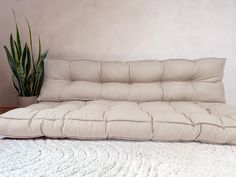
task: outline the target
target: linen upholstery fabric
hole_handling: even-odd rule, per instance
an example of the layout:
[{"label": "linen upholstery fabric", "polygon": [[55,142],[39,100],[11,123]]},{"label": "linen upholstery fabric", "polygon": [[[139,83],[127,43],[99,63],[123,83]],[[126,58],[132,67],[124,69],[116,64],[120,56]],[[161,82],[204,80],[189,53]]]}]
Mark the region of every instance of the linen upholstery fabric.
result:
[{"label": "linen upholstery fabric", "polygon": [[45,79],[39,99],[40,102],[24,108],[19,108],[0,115],[0,135],[5,137],[16,138],[27,138],[42,137],[88,139],[113,139],[167,141],[195,141],[228,144],[236,144],[236,107],[225,104],[224,91],[222,80],[223,78],[225,59],[220,59],[206,58],[208,59],[186,60],[166,60],[160,61],[156,60],[144,61],[122,62],[116,61],[112,62],[79,60],[75,61],[61,60],[48,60],[46,64],[45,73]]},{"label": "linen upholstery fabric", "polygon": [[225,59],[215,58],[204,58],[206,59],[189,60],[185,59],[169,60],[130,61],[129,62],[111,61],[72,60],[47,60],[45,70],[45,80],[38,101],[57,101],[80,100],[91,100],[104,99],[118,101],[132,101],[136,102],[151,101],[190,101],[213,102],[225,102],[224,89],[222,81],[224,70]]},{"label": "linen upholstery fabric", "polygon": [[144,140],[185,141],[196,141],[218,143],[236,144],[236,108],[227,104],[219,103],[191,102],[144,102],[140,103],[125,101],[94,100],[96,101],[83,101],[53,102],[43,102],[29,106],[25,108],[20,108],[6,113],[0,116],[0,134],[7,137],[20,138],[29,138],[45,136],[56,138],[62,138],[64,137],[82,139],[108,139]]}]

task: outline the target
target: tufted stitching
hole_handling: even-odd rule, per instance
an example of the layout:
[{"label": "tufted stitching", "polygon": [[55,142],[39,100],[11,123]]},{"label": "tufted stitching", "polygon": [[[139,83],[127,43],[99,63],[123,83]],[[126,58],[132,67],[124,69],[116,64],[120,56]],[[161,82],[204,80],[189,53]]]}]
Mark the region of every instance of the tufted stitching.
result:
[{"label": "tufted stitching", "polygon": [[165,91],[163,87],[163,78],[165,67],[165,62],[161,61],[162,66],[162,70],[160,80],[160,84],[162,91],[162,96],[161,101],[164,101],[165,97]]},{"label": "tufted stitching", "polygon": [[130,62],[126,62],[128,63],[128,74],[129,80],[128,78],[129,87],[129,91],[127,100],[130,101],[131,93],[131,89],[132,83],[130,73]]},{"label": "tufted stitching", "polygon": [[208,108],[206,109],[205,109],[209,114],[214,116],[214,118],[219,120],[221,124],[221,128],[222,126],[224,129],[224,125],[223,122],[221,118],[221,116],[218,116],[212,113],[211,111],[212,110]]},{"label": "tufted stitching", "polygon": [[72,79],[71,67],[71,64],[72,62],[70,60],[69,65],[69,77],[70,81],[74,81]]},{"label": "tufted stitching", "polygon": [[193,121],[190,117],[188,113],[181,113],[191,122],[192,126],[194,126],[194,122]]},{"label": "tufted stitching", "polygon": [[177,111],[175,107],[170,100],[168,103],[170,107],[171,106],[174,111],[174,112],[178,112]]},{"label": "tufted stitching", "polygon": [[62,136],[66,136],[64,133],[64,128],[66,115],[67,117],[70,113],[71,115],[71,111],[67,111],[67,114],[66,112],[62,118],[62,122],[63,122],[61,129],[61,132]]},{"label": "tufted stitching", "polygon": [[[28,129],[30,129],[32,122],[35,116],[38,112],[36,111],[29,120],[28,128],[29,127]],[[33,112],[33,110],[30,111]]]},{"label": "tufted stitching", "polygon": [[149,139],[153,139],[154,137],[154,122],[153,115],[149,112],[147,112],[147,113],[151,120],[151,127],[152,137]]},{"label": "tufted stitching", "polygon": [[190,101],[193,101],[197,99],[196,96],[197,98],[197,92],[195,87],[192,81],[191,80],[191,84],[194,94],[194,96],[192,96],[192,100]]},{"label": "tufted stitching", "polygon": [[154,137],[154,127],[153,122],[154,122],[152,114],[150,112],[143,110],[143,109],[140,105],[140,103],[137,103],[138,107],[139,107],[140,111],[145,112],[146,112],[149,118],[150,118],[151,128],[152,135],[150,139],[151,141]]},{"label": "tufted stitching", "polygon": [[102,61],[99,62],[100,64],[99,72],[100,70],[99,77],[99,81],[102,82],[102,77],[101,79],[102,75],[101,77],[102,73]]},{"label": "tufted stitching", "polygon": [[99,67],[98,76],[100,84],[99,87],[100,85],[99,95],[98,93],[97,99],[101,99],[101,95],[103,84],[101,79],[102,69],[102,61],[99,61]]},{"label": "tufted stitching", "polygon": [[74,83],[70,81],[70,83],[64,85],[64,87],[62,87],[60,93],[59,93],[57,98],[57,102],[60,102],[61,100],[61,95],[62,95],[64,91],[67,86],[72,84]]},{"label": "tufted stitching", "polygon": [[128,63],[128,78],[129,76],[128,82],[131,83],[132,83],[131,80],[130,67],[130,62],[126,62]]},{"label": "tufted stitching", "polygon": [[194,140],[196,140],[200,137],[202,130],[202,124],[199,124],[200,128],[199,133],[198,132],[197,136],[194,137]]},{"label": "tufted stitching", "polygon": [[68,81],[68,79],[60,78],[55,77],[51,76],[44,76],[44,79],[50,79],[57,80],[61,80]]}]

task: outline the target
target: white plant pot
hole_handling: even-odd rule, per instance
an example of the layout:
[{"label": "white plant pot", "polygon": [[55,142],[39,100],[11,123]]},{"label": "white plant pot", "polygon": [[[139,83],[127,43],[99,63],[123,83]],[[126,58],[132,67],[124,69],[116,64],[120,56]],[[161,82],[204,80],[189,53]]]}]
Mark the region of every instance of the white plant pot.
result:
[{"label": "white plant pot", "polygon": [[18,106],[20,107],[24,107],[28,106],[37,102],[37,96],[31,96],[27,97],[19,96],[18,99]]}]

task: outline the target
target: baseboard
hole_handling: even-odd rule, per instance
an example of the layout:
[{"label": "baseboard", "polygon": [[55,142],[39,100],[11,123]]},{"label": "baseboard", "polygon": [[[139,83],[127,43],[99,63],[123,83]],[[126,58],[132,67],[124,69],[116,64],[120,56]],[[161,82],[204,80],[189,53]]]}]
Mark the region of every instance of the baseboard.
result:
[{"label": "baseboard", "polygon": [[4,113],[11,110],[17,108],[15,107],[0,107],[0,114],[3,113]]}]

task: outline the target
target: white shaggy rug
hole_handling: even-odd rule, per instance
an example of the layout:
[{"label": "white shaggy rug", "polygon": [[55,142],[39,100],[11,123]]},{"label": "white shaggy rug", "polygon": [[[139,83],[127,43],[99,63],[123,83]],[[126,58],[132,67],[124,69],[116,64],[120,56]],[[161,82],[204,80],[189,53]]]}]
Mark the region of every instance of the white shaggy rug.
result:
[{"label": "white shaggy rug", "polygon": [[37,140],[0,140],[0,177],[74,177],[105,177],[122,176],[131,177],[135,176],[140,177],[226,177],[236,177],[236,146],[232,146],[212,145],[196,143],[171,143],[149,142],[110,141],[90,141],[39,139]]}]

